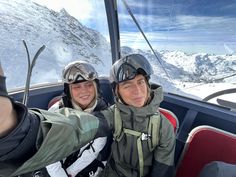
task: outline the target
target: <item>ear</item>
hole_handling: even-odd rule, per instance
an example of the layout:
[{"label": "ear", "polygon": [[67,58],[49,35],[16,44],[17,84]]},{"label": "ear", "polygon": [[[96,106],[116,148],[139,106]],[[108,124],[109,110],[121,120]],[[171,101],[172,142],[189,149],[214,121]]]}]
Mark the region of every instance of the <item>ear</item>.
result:
[{"label": "ear", "polygon": [[119,91],[119,84],[116,84],[115,91],[114,92],[116,93],[114,93],[116,101],[118,102],[118,101],[124,104],[125,105],[127,105],[123,99],[122,100],[121,94],[120,96],[118,89]]}]

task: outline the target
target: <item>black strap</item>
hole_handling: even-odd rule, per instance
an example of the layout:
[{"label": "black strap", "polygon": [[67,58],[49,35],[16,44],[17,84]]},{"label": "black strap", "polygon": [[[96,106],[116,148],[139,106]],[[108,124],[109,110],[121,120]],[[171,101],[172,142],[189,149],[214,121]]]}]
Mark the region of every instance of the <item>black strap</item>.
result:
[{"label": "black strap", "polygon": [[194,121],[198,113],[196,110],[188,110],[188,111],[184,118],[180,128],[178,132],[179,132],[176,139],[175,156],[175,162],[176,164],[178,160],[184,147],[186,141],[188,137],[189,133],[191,130],[193,126]]},{"label": "black strap", "polygon": [[35,170],[35,171],[24,174],[17,176],[18,177],[50,177],[50,175],[48,173],[46,168],[41,168],[43,169]]},{"label": "black strap", "polygon": [[193,124],[198,112],[194,110],[189,110],[183,120],[185,120],[182,123],[182,124],[179,130],[179,134],[177,135],[177,139],[182,142],[185,143],[187,139],[189,133],[191,129]]},{"label": "black strap", "polygon": [[77,151],[68,156],[65,161],[62,165],[64,169],[66,169],[78,159],[78,155],[80,151],[81,150]]},{"label": "black strap", "polygon": [[63,95],[62,98],[62,103],[63,103],[60,108],[64,107],[73,108],[70,98],[69,99],[67,95]]},{"label": "black strap", "polygon": [[7,77],[1,76],[0,77],[0,96],[8,97],[8,95],[6,87],[6,80],[5,82],[6,78]]},{"label": "black strap", "polygon": [[95,174],[96,170],[97,172],[98,167],[102,168],[103,169],[105,168],[104,164],[100,161],[96,159],[85,168],[76,175],[76,177],[90,177],[91,172],[93,174]]}]

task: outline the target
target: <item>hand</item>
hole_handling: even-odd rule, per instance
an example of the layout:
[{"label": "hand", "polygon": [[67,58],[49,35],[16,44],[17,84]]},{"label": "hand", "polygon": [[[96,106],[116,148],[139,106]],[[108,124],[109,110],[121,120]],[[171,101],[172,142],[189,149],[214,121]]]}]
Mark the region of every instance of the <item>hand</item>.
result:
[{"label": "hand", "polygon": [[1,97],[0,95],[0,106],[1,104],[0,113],[0,138],[5,136],[11,132],[16,126],[17,124],[17,120],[16,113],[13,108],[12,110],[12,105],[10,99],[5,97]]},{"label": "hand", "polygon": [[6,88],[5,79],[2,67],[0,61],[0,106],[0,138],[5,136],[11,132],[13,128],[15,128],[17,124],[17,120],[16,113],[13,108],[12,105],[11,101],[8,96],[8,94]]}]

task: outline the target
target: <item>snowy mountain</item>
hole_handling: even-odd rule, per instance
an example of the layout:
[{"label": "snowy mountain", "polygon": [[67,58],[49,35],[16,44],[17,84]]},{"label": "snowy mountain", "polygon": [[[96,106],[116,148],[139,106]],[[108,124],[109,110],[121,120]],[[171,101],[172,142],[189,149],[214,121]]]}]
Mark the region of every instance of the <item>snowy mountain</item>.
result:
[{"label": "snowy mountain", "polygon": [[[185,88],[185,83],[193,83],[193,85],[197,85],[200,83],[206,83],[204,84],[211,83],[224,82],[227,80],[228,83],[236,83],[236,55],[221,55],[199,54],[189,54],[179,51],[155,51],[159,59],[158,61],[151,51],[145,51],[138,49],[139,50],[134,50],[128,47],[122,47],[123,54],[132,53],[139,53],[147,57],[150,61],[154,69],[154,73],[153,80],[160,83],[168,91],[177,92],[181,91],[177,89],[172,85],[179,85],[183,84]],[[166,70],[164,72],[163,66]],[[228,77],[233,76],[235,77]]]},{"label": "snowy mountain", "polygon": [[235,74],[236,68],[236,56],[234,55],[221,55],[199,54],[187,54],[182,52],[176,51],[172,52],[167,52],[163,53],[163,57],[162,58],[169,63],[174,65],[179,68],[181,68],[188,73],[190,77],[188,81],[199,82],[205,81],[206,83],[213,82],[217,79],[225,77],[230,75]]},{"label": "snowy mountain", "polygon": [[[63,8],[60,12],[56,12],[45,7],[32,2],[29,0],[0,0],[0,21],[1,25],[0,30],[0,47],[1,61],[8,79],[7,84],[9,88],[15,88],[24,85],[27,69],[27,55],[22,40],[23,39],[27,42],[30,53],[31,59],[39,48],[43,45],[47,46],[37,60],[32,77],[31,83],[48,82],[54,82],[60,80],[63,67],[68,63],[76,59],[85,60],[94,65],[100,75],[109,75],[109,69],[111,65],[111,61],[106,59],[111,58],[109,42],[98,32],[81,24],[78,20],[69,14]],[[227,82],[235,83],[236,77],[227,78],[227,76],[234,75],[236,70],[236,55],[229,55],[189,54],[178,51],[156,51],[158,60],[150,50],[133,49],[128,47],[122,46],[122,55],[133,52],[142,54],[149,59],[154,69],[153,81],[160,83],[168,91],[181,91],[174,86],[174,83],[177,87],[180,83],[198,83],[202,82],[206,83],[223,82],[227,79]]]},{"label": "snowy mountain", "polygon": [[[48,81],[57,81],[61,76],[61,72],[64,66],[71,61],[78,59],[88,61],[96,67],[99,73],[103,72],[108,75],[111,64],[111,61],[105,59],[110,58],[110,45],[103,36],[99,33],[82,25],[78,20],[68,14],[65,10],[61,10],[59,13],[39,5],[28,0],[23,0],[19,1],[15,0],[1,0],[0,5],[0,21],[1,25],[0,32],[1,33],[0,38],[1,42],[0,45],[1,61],[6,73],[8,77],[7,83],[9,87],[15,87],[25,85],[21,83],[26,79],[27,61],[27,55],[22,40],[23,39],[27,42],[30,53],[32,59],[37,50],[43,45],[47,46],[38,59],[32,75],[32,83],[36,80],[41,82]],[[19,76],[18,80],[13,80],[15,75]]]},{"label": "snowy mountain", "polygon": [[[218,79],[221,81],[224,80],[219,78],[223,78],[227,76],[235,74],[236,70],[236,55],[222,55],[200,54],[187,54],[183,52],[179,51],[155,51],[160,61],[160,63],[151,52],[152,51],[133,50],[127,47],[123,47],[123,54],[134,52],[142,54],[149,58],[155,69],[157,75],[162,75],[162,77],[167,77],[165,73],[160,64],[161,63],[172,80],[176,80],[181,81],[198,83],[200,82],[211,83]],[[236,82],[236,77],[235,77],[233,82]]]}]

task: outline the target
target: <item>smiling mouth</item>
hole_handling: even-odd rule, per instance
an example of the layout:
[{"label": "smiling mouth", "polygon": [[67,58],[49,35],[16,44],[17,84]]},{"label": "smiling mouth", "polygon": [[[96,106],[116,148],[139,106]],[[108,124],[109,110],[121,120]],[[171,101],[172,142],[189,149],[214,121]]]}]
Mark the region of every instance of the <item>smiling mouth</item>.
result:
[{"label": "smiling mouth", "polygon": [[87,94],[86,96],[82,96],[79,98],[84,99],[88,99],[89,97]]}]

